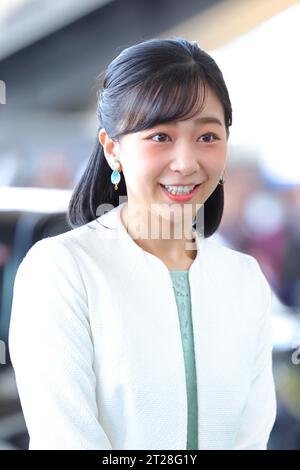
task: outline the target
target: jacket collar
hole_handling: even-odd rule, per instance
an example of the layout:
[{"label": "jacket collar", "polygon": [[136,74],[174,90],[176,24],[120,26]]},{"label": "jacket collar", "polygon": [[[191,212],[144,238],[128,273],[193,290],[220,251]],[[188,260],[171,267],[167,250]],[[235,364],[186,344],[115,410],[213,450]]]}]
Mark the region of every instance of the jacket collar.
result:
[{"label": "jacket collar", "polygon": [[[131,255],[133,260],[142,256],[150,263],[159,263],[166,269],[167,269],[166,265],[156,256],[146,251],[137,244],[126,230],[121,220],[120,214],[122,209],[126,203],[125,201],[102,215],[96,220],[107,229],[111,229],[105,231],[109,239],[120,240],[120,249],[125,249],[129,260]],[[193,229],[193,236],[194,234],[197,250],[197,254],[195,259],[189,269],[190,275],[199,266],[200,260],[202,265],[208,241],[198,230]]]}]

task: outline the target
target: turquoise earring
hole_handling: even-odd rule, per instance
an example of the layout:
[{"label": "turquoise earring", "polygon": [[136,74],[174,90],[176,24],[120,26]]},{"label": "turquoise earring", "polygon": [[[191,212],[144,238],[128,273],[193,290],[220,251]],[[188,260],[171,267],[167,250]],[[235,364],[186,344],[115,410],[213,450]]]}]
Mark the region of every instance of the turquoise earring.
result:
[{"label": "turquoise earring", "polygon": [[111,175],[111,181],[115,186],[115,190],[118,190],[118,183],[120,182],[121,178],[121,176],[119,170],[121,169],[121,165],[118,159],[116,158],[113,164],[113,171]]}]

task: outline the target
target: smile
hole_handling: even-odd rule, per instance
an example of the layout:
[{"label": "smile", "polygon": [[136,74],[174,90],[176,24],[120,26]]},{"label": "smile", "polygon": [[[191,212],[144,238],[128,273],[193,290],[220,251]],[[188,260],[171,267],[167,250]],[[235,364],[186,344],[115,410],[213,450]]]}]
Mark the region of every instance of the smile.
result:
[{"label": "smile", "polygon": [[194,186],[186,186],[186,189],[182,186],[177,187],[175,186],[164,185],[160,184],[161,187],[165,195],[170,199],[174,201],[181,202],[183,202],[188,201],[192,199],[196,193],[200,185],[200,184]]}]

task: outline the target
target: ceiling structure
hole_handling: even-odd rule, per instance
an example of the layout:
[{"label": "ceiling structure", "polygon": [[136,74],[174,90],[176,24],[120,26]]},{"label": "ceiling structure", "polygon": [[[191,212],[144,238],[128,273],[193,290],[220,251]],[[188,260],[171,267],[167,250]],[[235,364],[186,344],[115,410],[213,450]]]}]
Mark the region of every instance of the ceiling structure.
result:
[{"label": "ceiling structure", "polygon": [[[198,2],[187,0],[180,2],[173,0],[91,0],[84,1],[72,0],[72,9],[69,0],[61,0],[57,3],[50,0],[23,0],[21,14],[16,11],[7,28],[0,29],[0,79],[6,81],[7,105],[13,108],[29,107],[46,109],[71,110],[81,109],[94,102],[97,85],[97,77],[118,52],[135,42],[155,36],[165,37],[170,35],[179,34],[197,41],[205,49],[209,51],[221,46],[296,2],[292,0],[205,0]],[[30,13],[32,25],[24,13],[25,5]],[[31,39],[25,33],[28,29],[33,31]],[[24,40],[16,46],[22,32]],[[16,38],[14,43],[12,37],[14,30]],[[21,16],[23,21],[17,21]]]}]

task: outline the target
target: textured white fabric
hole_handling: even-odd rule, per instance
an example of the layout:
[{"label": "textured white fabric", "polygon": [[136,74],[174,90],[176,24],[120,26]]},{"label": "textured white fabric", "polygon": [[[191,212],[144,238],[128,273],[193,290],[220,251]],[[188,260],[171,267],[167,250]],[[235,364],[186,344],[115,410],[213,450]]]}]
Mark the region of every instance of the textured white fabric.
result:
[{"label": "textured white fabric", "polygon": [[[36,243],[29,251],[19,267],[15,280],[9,337],[9,347],[22,407],[30,436],[29,449],[185,449],[187,434],[187,402],[184,361],[177,307],[169,270],[160,259],[140,248],[125,230],[119,216],[123,203],[89,224],[63,234],[46,238]],[[201,237],[196,232],[197,256],[189,270],[198,390],[198,428],[200,449],[265,449],[275,419],[276,404],[272,366],[271,289],[255,258]]]}]

